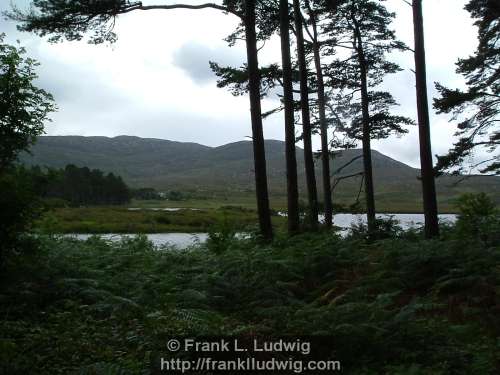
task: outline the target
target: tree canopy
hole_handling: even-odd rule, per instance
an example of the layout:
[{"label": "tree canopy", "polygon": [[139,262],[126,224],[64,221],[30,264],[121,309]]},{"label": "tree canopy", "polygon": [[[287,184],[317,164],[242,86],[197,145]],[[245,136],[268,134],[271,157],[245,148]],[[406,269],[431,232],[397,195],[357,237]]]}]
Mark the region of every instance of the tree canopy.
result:
[{"label": "tree canopy", "polygon": [[63,39],[72,40],[82,40],[86,34],[92,33],[89,42],[97,44],[116,41],[117,36],[113,31],[117,15],[139,10],[144,10],[195,9],[211,8],[234,14],[241,18],[243,14],[241,0],[224,0],[221,5],[214,3],[208,3],[196,5],[184,4],[173,4],[169,5],[161,4],[144,6],[141,1],[119,0],[76,0],[72,1],[60,0],[33,0],[30,12],[24,12],[18,8],[13,7],[12,11],[5,13],[8,17],[19,22],[18,30],[32,32],[40,36],[50,36],[49,41],[56,42]]}]

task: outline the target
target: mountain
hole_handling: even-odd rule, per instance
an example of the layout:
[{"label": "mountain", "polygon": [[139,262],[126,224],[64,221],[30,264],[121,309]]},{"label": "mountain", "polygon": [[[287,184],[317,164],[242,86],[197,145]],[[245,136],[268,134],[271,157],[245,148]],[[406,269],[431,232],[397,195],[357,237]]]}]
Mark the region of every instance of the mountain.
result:
[{"label": "mountain", "polygon": [[[249,194],[254,191],[252,145],[250,141],[235,142],[218,147],[209,147],[194,143],[186,143],[155,139],[148,139],[129,136],[106,137],[56,136],[45,136],[39,138],[36,144],[30,149],[31,154],[24,153],[19,160],[24,164],[61,168],[68,164],[96,168],[121,175],[131,187],[152,187],[162,190],[188,190],[199,195],[210,193],[222,193],[229,196]],[[393,207],[417,207],[421,200],[420,193],[419,170],[384,155],[376,150],[372,153],[377,201],[383,205],[390,202]],[[456,176],[445,176],[438,179],[438,190],[440,203],[447,205],[462,192],[487,192],[500,202],[500,177],[473,176],[456,185],[461,178]],[[272,196],[283,197],[285,193],[285,142],[274,140],[267,140],[265,144],[270,192]],[[362,170],[361,150],[357,149],[344,151],[332,161],[332,172],[358,157],[340,172],[336,177],[356,174]],[[341,201],[352,202],[358,194],[361,181],[360,176],[341,180],[336,189],[334,197]],[[297,156],[301,189],[304,192],[304,177],[303,150],[297,147]],[[320,163],[317,161],[317,174],[318,188],[321,189],[321,176]]]}]

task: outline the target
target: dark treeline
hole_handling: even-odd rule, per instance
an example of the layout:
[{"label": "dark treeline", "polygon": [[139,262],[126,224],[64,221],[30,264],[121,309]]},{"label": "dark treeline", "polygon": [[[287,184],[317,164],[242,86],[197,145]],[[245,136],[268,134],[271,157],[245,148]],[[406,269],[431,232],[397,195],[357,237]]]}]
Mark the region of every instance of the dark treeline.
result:
[{"label": "dark treeline", "polygon": [[145,200],[158,200],[163,199],[163,198],[160,193],[153,188],[141,188],[139,189],[135,189],[131,190],[131,194],[134,199]]},{"label": "dark treeline", "polygon": [[93,205],[118,205],[130,202],[131,194],[129,189],[120,176],[110,173],[106,174],[102,171],[97,169],[92,170],[87,167],[78,167],[74,165],[68,165],[63,169],[52,169],[44,170],[37,166],[32,168],[31,172],[41,188],[40,195],[45,198],[55,198],[62,199],[72,206]]}]

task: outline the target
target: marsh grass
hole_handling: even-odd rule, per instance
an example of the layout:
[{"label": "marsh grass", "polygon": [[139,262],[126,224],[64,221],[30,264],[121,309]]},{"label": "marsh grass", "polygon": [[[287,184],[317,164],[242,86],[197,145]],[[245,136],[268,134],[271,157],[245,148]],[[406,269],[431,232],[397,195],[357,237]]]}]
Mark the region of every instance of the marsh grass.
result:
[{"label": "marsh grass", "polygon": [[[198,210],[182,209],[178,211],[156,211],[148,209],[134,210],[132,211],[125,207],[112,207],[57,208],[46,213],[43,218],[36,223],[36,228],[40,231],[47,233],[93,233],[97,234],[108,233],[154,233],[177,232],[207,232],[224,220],[230,221],[234,229],[243,230],[255,226],[258,217],[255,210],[233,206],[225,206],[214,209],[202,209]],[[272,220],[277,227],[282,225],[286,219],[276,216]]]}]

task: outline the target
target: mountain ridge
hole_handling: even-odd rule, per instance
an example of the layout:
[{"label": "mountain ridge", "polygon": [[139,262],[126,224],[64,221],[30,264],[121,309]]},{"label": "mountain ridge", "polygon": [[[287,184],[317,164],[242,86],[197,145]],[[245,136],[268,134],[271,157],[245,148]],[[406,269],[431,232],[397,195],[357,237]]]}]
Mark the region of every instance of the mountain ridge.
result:
[{"label": "mountain ridge", "polygon": [[[177,190],[181,189],[198,192],[222,192],[228,195],[249,193],[254,191],[253,170],[253,149],[251,141],[239,141],[215,147],[207,146],[192,142],[181,142],[152,138],[144,138],[123,135],[111,138],[100,136],[87,137],[81,136],[42,136],[30,150],[32,154],[24,153],[20,158],[21,163],[28,165],[37,165],[60,169],[68,163],[120,174],[131,187],[153,187],[160,190]],[[419,175],[420,170],[374,150],[372,152],[375,187],[378,200],[409,201],[416,205],[421,199]],[[460,177],[447,175],[437,179],[438,191],[441,201],[450,201],[463,192],[477,192],[484,191],[493,195],[495,199],[500,200],[500,178],[487,176],[472,176],[459,186],[453,186]],[[286,191],[285,145],[283,141],[275,140],[266,140],[265,144],[270,195],[284,196]],[[341,200],[352,199],[358,194],[361,181],[360,177],[341,180],[334,195]],[[341,166],[362,154],[360,149],[345,150],[332,161],[331,170],[335,171]],[[303,158],[303,150],[297,147],[297,158],[300,189],[304,195],[305,185]],[[336,177],[354,174],[362,171],[362,159],[358,158],[348,166]],[[317,188],[321,189],[321,163],[316,159]]]}]

